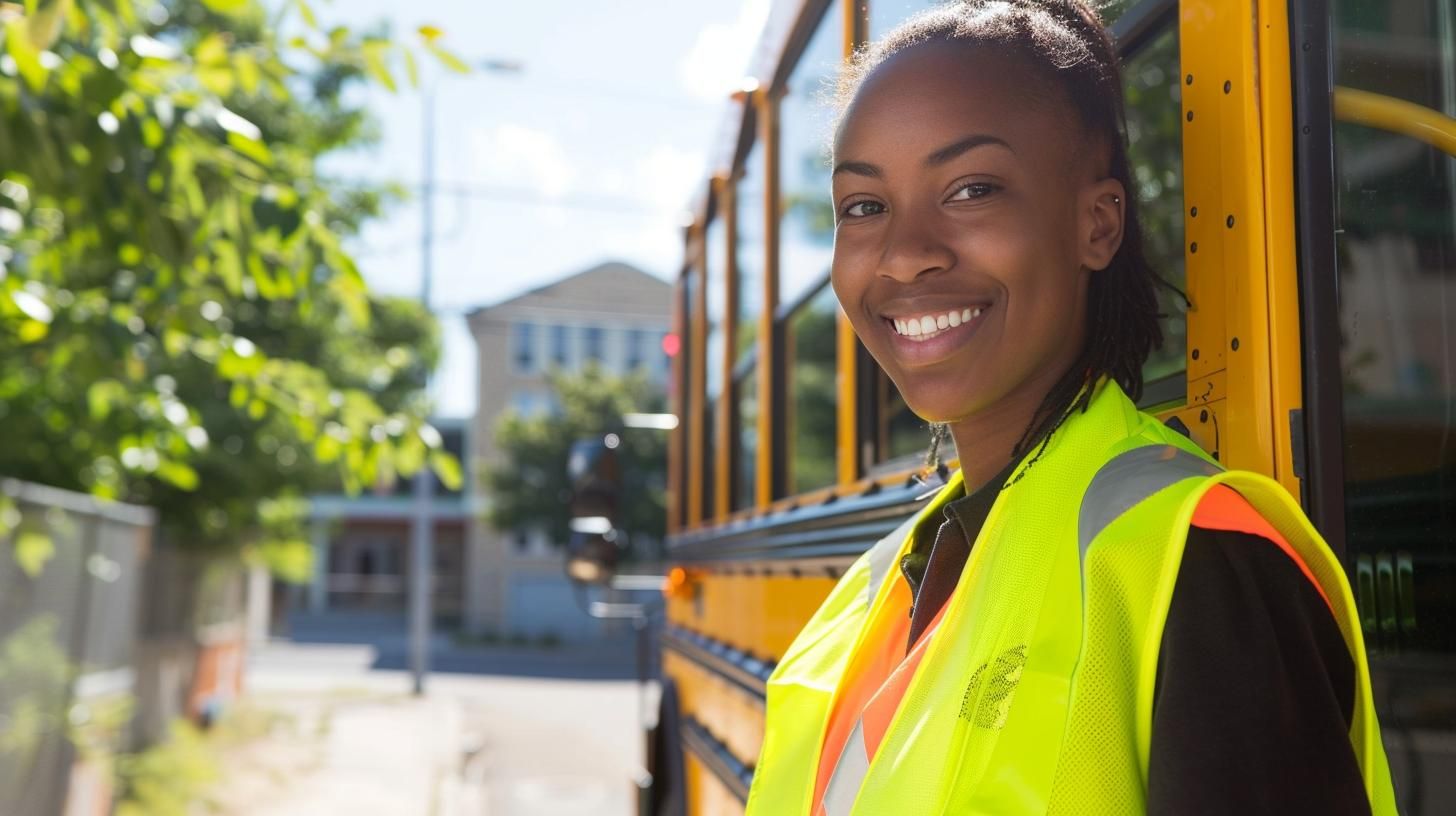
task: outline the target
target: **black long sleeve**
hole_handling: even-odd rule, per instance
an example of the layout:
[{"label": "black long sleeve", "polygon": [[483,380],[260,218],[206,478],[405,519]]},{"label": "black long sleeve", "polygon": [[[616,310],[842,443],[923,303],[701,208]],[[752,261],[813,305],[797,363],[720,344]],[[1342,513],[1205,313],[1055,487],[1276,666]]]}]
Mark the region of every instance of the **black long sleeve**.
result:
[{"label": "black long sleeve", "polygon": [[1332,614],[1316,588],[1287,554],[1260,536],[1193,527],[1180,568],[1161,645],[1150,748],[1148,813],[1154,816],[1217,814],[1370,814],[1370,808],[1348,735],[1354,704],[1355,666]]}]

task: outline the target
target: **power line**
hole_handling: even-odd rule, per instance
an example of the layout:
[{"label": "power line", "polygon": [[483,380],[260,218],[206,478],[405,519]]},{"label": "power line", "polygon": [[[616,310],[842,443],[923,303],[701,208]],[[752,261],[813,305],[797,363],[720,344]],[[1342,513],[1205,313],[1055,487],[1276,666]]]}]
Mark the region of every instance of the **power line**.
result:
[{"label": "power line", "polygon": [[[550,198],[533,189],[479,184],[467,182],[447,183],[436,182],[432,187],[436,194],[500,203],[512,203],[549,208],[604,212],[620,215],[655,218],[669,218],[683,214],[684,210],[669,210],[654,202],[607,196],[574,196],[570,199]],[[424,192],[426,185],[420,182],[401,183],[393,180],[357,178],[352,179],[332,178],[331,181],[362,187],[396,185],[415,192]]]}]

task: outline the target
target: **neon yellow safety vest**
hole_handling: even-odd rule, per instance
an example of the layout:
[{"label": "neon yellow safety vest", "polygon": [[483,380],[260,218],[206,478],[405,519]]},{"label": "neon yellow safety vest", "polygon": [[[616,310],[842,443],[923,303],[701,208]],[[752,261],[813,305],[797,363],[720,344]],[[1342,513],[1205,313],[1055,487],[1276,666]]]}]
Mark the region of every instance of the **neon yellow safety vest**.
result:
[{"label": "neon yellow safety vest", "polygon": [[[1248,472],[1224,471],[1193,443],[1137,409],[1115,384],[1101,384],[1086,411],[1068,418],[1034,466],[998,494],[939,625],[873,759],[845,749],[823,798],[827,816],[907,814],[1116,814],[1145,812],[1153,696],[1159,645],[1191,518],[1202,496],[1217,484],[1233,487],[1288,541],[1326,593],[1356,665],[1355,713],[1350,736],[1375,816],[1398,813],[1372,700],[1369,672],[1354,602],[1341,566],[1288,494],[1273,480]],[[909,547],[916,524],[946,504],[959,484],[960,474],[927,507],[866,553],[849,569],[788,650],[768,682],[766,731],[747,806],[748,816],[806,816],[814,812],[813,792],[827,720],[844,673],[874,613],[886,603],[892,570]]]}]

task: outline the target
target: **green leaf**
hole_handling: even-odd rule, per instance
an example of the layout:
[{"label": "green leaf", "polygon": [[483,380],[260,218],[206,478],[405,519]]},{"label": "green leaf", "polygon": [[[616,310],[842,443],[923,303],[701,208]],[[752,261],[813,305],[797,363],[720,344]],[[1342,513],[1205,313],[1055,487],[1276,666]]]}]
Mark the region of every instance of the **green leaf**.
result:
[{"label": "green leaf", "polygon": [[20,533],[17,537],[14,546],[14,557],[17,564],[29,577],[34,578],[42,571],[45,565],[55,554],[54,544],[48,535],[39,531],[29,530]]},{"label": "green leaf", "polygon": [[425,46],[439,61],[449,69],[458,73],[465,74],[470,73],[470,68],[465,62],[432,40],[426,40]]},{"label": "green leaf", "polygon": [[295,0],[295,4],[298,9],[303,20],[310,28],[317,29],[319,25],[317,18],[307,0]]},{"label": "green leaf", "polygon": [[30,319],[20,321],[16,334],[22,343],[33,343],[44,339],[49,333],[49,324],[41,321]]},{"label": "green leaf", "polygon": [[234,150],[264,166],[271,166],[273,162],[273,156],[266,144],[259,140],[250,138],[237,132],[229,131],[227,135],[227,142]]},{"label": "green leaf", "polygon": [[73,0],[53,0],[29,15],[29,36],[32,46],[40,51],[50,48],[60,36],[66,16],[70,10]]},{"label": "green leaf", "polygon": [[459,490],[462,483],[462,476],[460,464],[454,456],[443,450],[437,449],[431,451],[429,459],[431,468],[449,490]]},{"label": "green leaf", "polygon": [[198,475],[192,467],[184,463],[172,460],[164,460],[158,464],[156,475],[160,478],[183,490],[190,491],[197,489],[199,480]]},{"label": "green leaf", "polygon": [[22,518],[14,499],[7,495],[0,493],[0,537],[8,536],[20,523]]},{"label": "green leaf", "polygon": [[408,48],[400,47],[400,51],[405,65],[406,75],[411,87],[419,87],[419,75],[417,61],[412,51]]},{"label": "green leaf", "polygon": [[241,12],[247,9],[250,4],[250,0],[202,0],[203,5],[215,12],[229,15],[233,15]]},{"label": "green leaf", "polygon": [[221,32],[215,32],[202,39],[196,46],[194,50],[194,58],[199,65],[215,67],[225,67],[228,60],[228,48],[227,39]]},{"label": "green leaf", "polygon": [[115,380],[108,379],[98,381],[92,384],[87,392],[89,412],[93,421],[99,422],[107,418],[116,402],[126,400],[126,389],[121,383]]},{"label": "green leaf", "polygon": [[236,295],[242,292],[243,267],[241,257],[235,244],[226,240],[216,241],[215,247],[216,261],[215,269],[230,293]]},{"label": "green leaf", "polygon": [[374,40],[365,42],[361,47],[366,69],[375,80],[392,92],[397,91],[397,86],[385,60],[389,46],[388,42]]},{"label": "green leaf", "polygon": [[251,95],[257,93],[260,82],[260,71],[257,61],[251,53],[243,52],[234,56],[233,67],[236,73],[238,82],[244,92]]},{"label": "green leaf", "polygon": [[39,92],[44,87],[48,72],[41,63],[39,51],[31,41],[26,19],[22,17],[12,17],[6,21],[5,30],[6,49],[9,55],[13,58],[22,77],[33,92]]}]

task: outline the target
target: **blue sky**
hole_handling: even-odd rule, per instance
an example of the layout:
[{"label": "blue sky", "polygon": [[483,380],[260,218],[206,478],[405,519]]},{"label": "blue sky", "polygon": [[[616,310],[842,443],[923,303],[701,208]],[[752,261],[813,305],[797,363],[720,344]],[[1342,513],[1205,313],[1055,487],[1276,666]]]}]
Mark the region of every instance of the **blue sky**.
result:
[{"label": "blue sky", "polygon": [[[400,39],[409,39],[420,24],[434,24],[446,32],[444,43],[465,60],[510,59],[523,64],[520,75],[454,75],[423,59],[422,84],[434,86],[437,103],[436,175],[444,184],[521,191],[509,200],[441,194],[436,198],[434,301],[445,328],[446,356],[434,387],[439,413],[454,416],[471,414],[475,403],[474,346],[462,319],[464,310],[503,299],[609,259],[626,261],[666,279],[681,262],[681,225],[688,205],[708,172],[708,154],[725,125],[729,94],[741,81],[768,10],[768,0],[542,0],[474,3],[457,0],[349,0],[314,4],[321,22],[356,27],[387,19]],[[333,175],[418,183],[421,178],[421,93],[403,88],[398,94],[369,90],[364,100],[379,120],[383,138],[377,147],[328,158],[323,169]],[[420,205],[416,197],[367,227],[353,248],[364,273],[376,291],[416,295],[420,285]]]}]

